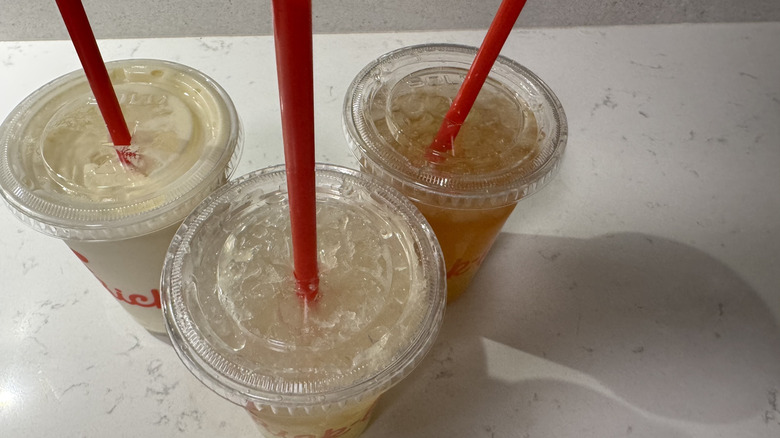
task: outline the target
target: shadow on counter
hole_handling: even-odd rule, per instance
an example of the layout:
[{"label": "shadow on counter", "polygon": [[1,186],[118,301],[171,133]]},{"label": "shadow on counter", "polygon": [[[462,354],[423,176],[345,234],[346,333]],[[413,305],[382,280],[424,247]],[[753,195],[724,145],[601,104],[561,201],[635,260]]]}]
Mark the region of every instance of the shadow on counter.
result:
[{"label": "shadow on counter", "polygon": [[777,396],[780,389],[780,333],[774,317],[755,291],[730,268],[696,248],[645,234],[616,234],[587,239],[501,234],[471,287],[461,299],[448,307],[444,327],[435,347],[417,371],[382,398],[375,422],[389,422],[398,436],[515,437],[556,436],[646,436],[687,437],[673,425],[678,421],[715,426],[761,416],[767,430],[780,430]]}]

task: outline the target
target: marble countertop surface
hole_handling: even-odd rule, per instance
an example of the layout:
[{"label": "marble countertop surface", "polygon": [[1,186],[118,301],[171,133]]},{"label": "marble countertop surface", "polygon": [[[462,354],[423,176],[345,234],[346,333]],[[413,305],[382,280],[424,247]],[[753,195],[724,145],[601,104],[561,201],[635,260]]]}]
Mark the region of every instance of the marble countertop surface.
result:
[{"label": "marble countertop surface", "polygon": [[[514,31],[502,52],[536,72],[557,93],[568,115],[570,136],[564,162],[557,177],[539,193],[519,203],[467,294],[449,307],[441,336],[419,369],[383,397],[365,438],[386,437],[664,437],[695,438],[780,437],[780,49],[780,23],[757,23],[535,29]],[[247,413],[203,387],[183,366],[172,349],[137,326],[61,241],[31,231],[5,208],[0,209],[0,268],[3,298],[0,307],[0,437],[173,437],[258,436]],[[216,79],[234,99],[245,126],[246,144],[236,175],[283,161],[273,43],[270,37],[104,40],[99,42],[105,59],[158,57],[191,65]],[[317,157],[321,161],[356,167],[342,134],[341,119],[343,96],[353,76],[369,61],[389,50],[416,43],[445,42],[480,45],[481,30],[413,33],[318,35],[314,36]],[[0,42],[0,118],[37,87],[79,66],[70,41],[42,42]]]}]

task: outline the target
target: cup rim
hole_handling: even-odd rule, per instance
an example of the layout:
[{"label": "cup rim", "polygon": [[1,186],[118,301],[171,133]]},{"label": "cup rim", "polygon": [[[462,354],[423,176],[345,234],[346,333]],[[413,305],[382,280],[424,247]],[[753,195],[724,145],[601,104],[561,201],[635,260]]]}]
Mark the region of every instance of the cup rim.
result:
[{"label": "cup rim", "polygon": [[[388,144],[383,144],[376,134],[368,117],[360,112],[364,100],[373,98],[371,85],[390,71],[415,64],[428,65],[438,62],[436,56],[446,56],[447,63],[456,62],[468,68],[477,52],[477,47],[455,44],[435,43],[403,47],[387,53],[366,65],[355,77],[348,88],[343,105],[343,130],[351,151],[363,167],[391,182],[397,188],[416,201],[428,204],[449,204],[457,208],[471,208],[498,207],[513,203],[536,192],[552,178],[558,169],[565,150],[568,136],[568,128],[565,113],[557,97],[549,86],[531,70],[504,56],[499,56],[491,72],[491,76],[505,81],[512,80],[513,86],[530,88],[549,108],[551,125],[543,140],[546,150],[545,155],[531,172],[514,176],[508,181],[501,181],[505,174],[486,177],[480,174],[471,181],[467,175],[461,182],[454,178],[443,178],[426,169],[415,167]],[[540,110],[532,108],[539,118]]]}]

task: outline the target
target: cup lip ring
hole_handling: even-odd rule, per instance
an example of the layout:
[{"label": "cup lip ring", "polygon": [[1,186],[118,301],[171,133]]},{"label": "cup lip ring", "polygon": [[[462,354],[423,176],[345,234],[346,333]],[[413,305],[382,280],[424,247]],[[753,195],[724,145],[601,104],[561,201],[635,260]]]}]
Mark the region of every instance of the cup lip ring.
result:
[{"label": "cup lip ring", "polygon": [[[315,172],[362,180],[361,184],[384,191],[383,195],[407,205],[408,221],[414,221],[412,231],[415,235],[415,244],[426,247],[421,251],[430,251],[429,266],[424,268],[429,272],[427,297],[431,305],[412,341],[388,365],[370,376],[362,378],[343,387],[323,392],[312,392],[303,394],[287,393],[282,394],[248,386],[246,374],[242,379],[226,376],[214,368],[224,366],[228,361],[222,357],[221,361],[210,356],[222,356],[210,349],[202,336],[192,337],[193,323],[182,303],[182,290],[180,275],[181,258],[185,253],[181,246],[187,243],[197,230],[198,225],[193,223],[210,214],[223,199],[260,178],[271,179],[286,173],[284,163],[250,172],[222,186],[211,194],[187,217],[179,228],[166,255],[161,280],[162,308],[167,332],[180,359],[193,375],[216,394],[240,406],[269,406],[275,409],[309,409],[362,401],[378,396],[409,374],[422,360],[431,348],[441,329],[446,303],[446,274],[443,255],[430,225],[412,203],[397,191],[368,174],[338,165],[315,163]],[[175,313],[186,312],[186,317],[178,318]]]},{"label": "cup lip ring", "polygon": [[[111,241],[137,237],[158,231],[174,224],[182,219],[182,215],[170,213],[196,201],[197,195],[215,182],[218,175],[214,172],[221,167],[225,167],[224,178],[230,178],[242,154],[244,136],[243,127],[233,101],[222,86],[203,72],[187,65],[168,60],[149,58],[128,58],[106,62],[106,68],[142,66],[146,68],[167,67],[179,74],[185,74],[193,78],[196,82],[209,88],[209,92],[219,104],[226,120],[231,125],[225,135],[225,148],[199,165],[198,176],[184,175],[176,181],[180,196],[149,196],[107,208],[97,202],[90,206],[56,202],[38,195],[19,180],[9,162],[9,156],[12,150],[11,141],[33,106],[39,105],[55,93],[59,87],[69,87],[87,82],[83,69],[77,69],[53,79],[26,96],[9,114],[0,127],[0,194],[11,212],[23,222],[35,230],[51,236],[67,240],[92,241]],[[135,205],[146,206],[131,214],[118,213]],[[100,216],[107,212],[113,216],[108,218]]]},{"label": "cup lip ring", "polygon": [[[395,163],[388,163],[388,159],[372,146],[364,133],[370,129],[359,111],[359,96],[366,92],[367,85],[375,71],[386,63],[415,54],[436,52],[459,55],[475,56],[479,48],[466,45],[446,43],[429,43],[402,47],[386,53],[366,65],[355,77],[347,89],[343,106],[343,131],[351,151],[363,167],[369,167],[380,174],[407,195],[416,201],[431,204],[444,202],[455,205],[459,208],[481,208],[487,203],[494,207],[511,204],[538,191],[556,174],[565,151],[568,138],[568,126],[565,112],[557,96],[543,80],[528,68],[502,54],[498,56],[494,70],[499,66],[510,70],[539,89],[545,99],[549,101],[555,121],[554,132],[548,133],[547,138],[555,142],[552,152],[536,169],[514,180],[496,185],[492,189],[449,187],[429,183],[419,176],[407,162],[404,169]],[[447,197],[449,201],[442,201],[440,197]],[[429,199],[439,199],[435,203]]]}]

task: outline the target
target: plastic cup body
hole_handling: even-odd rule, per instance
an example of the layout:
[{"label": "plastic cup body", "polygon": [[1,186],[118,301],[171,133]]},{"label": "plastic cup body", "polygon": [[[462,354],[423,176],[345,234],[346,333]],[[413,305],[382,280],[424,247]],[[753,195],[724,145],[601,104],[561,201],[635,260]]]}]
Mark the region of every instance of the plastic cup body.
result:
[{"label": "plastic cup body", "polygon": [[[528,69],[505,57],[498,58],[474,106],[455,141],[452,152],[435,155],[433,159],[419,151],[432,140],[478,49],[472,47],[444,44],[430,44],[404,48],[385,54],[365,67],[354,79],[345,98],[343,120],[345,136],[362,169],[398,189],[416,205],[432,226],[443,250],[446,264],[449,302],[455,300],[466,290],[503,226],[519,201],[540,189],[555,174],[564,151],[568,134],[564,111],[551,89]],[[426,136],[418,134],[424,121],[432,129]]]},{"label": "plastic cup body", "polygon": [[18,105],[0,127],[0,189],[11,211],[26,224],[39,231],[63,240],[86,266],[137,322],[154,334],[164,334],[159,286],[164,254],[181,220],[208,194],[226,182],[240,155],[242,136],[238,115],[230,98],[218,84],[200,72],[184,65],[159,60],[137,59],[110,62],[106,64],[133,139],[130,149],[136,153],[131,167],[116,166],[116,155],[83,71],[79,70],[58,78],[38,89]]},{"label": "plastic cup body", "polygon": [[248,410],[264,437],[356,437],[367,427],[376,398],[409,374],[432,346],[442,323],[446,291],[443,256],[430,227],[413,205],[398,192],[357,171],[330,165],[316,166],[317,231],[320,282],[317,298],[311,303],[297,296],[293,272],[285,167],[271,167],[237,178],[208,197],[184,222],[174,238],[166,258],[162,281],[164,314],[172,343],[180,358],[199,380],[224,398]]}]

